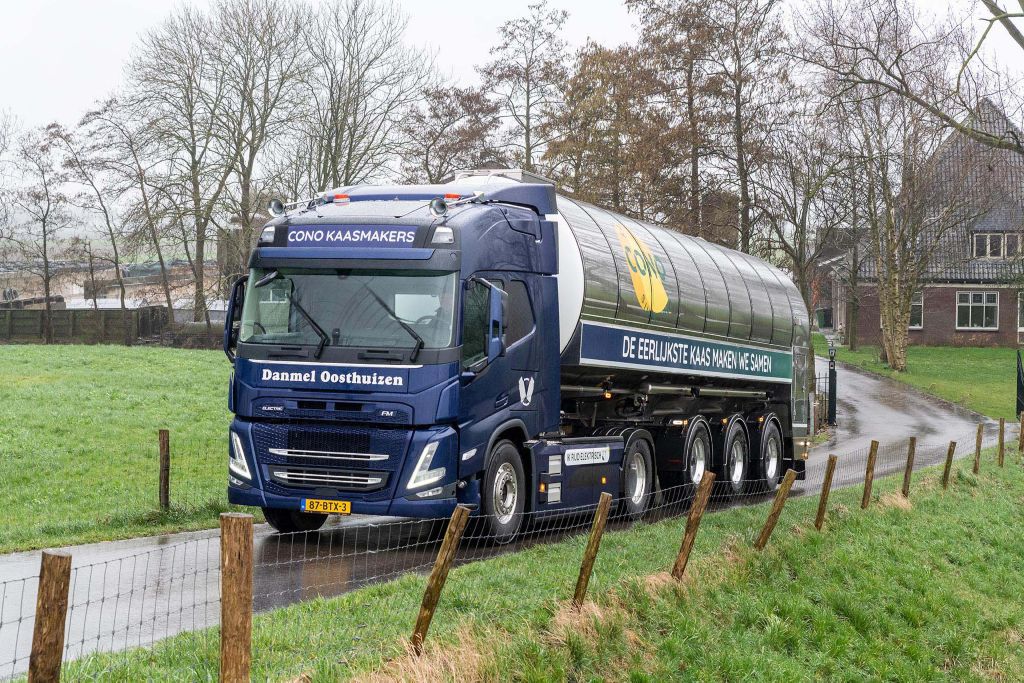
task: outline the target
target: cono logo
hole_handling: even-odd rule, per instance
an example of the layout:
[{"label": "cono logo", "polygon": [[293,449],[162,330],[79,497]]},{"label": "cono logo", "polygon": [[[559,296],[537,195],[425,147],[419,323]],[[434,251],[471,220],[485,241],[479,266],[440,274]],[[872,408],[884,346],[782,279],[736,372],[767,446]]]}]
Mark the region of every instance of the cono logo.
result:
[{"label": "cono logo", "polygon": [[660,260],[624,226],[615,224],[619,240],[623,248],[626,260],[629,267],[633,286],[639,304],[643,310],[657,313],[664,310],[669,301],[664,286],[666,274],[664,267]]}]

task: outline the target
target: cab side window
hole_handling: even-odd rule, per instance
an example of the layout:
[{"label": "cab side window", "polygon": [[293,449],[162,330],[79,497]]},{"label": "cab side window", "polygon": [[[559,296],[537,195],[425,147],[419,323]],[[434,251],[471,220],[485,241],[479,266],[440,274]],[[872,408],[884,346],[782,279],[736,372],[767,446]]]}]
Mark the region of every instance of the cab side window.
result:
[{"label": "cab side window", "polygon": [[486,337],[489,313],[489,291],[486,286],[478,282],[474,282],[470,289],[466,291],[463,307],[462,354],[462,368],[469,368],[486,357]]},{"label": "cab side window", "polygon": [[506,345],[511,346],[531,333],[535,325],[533,312],[527,288],[524,282],[520,280],[511,280],[505,285],[505,289],[508,294],[508,319],[506,323]]}]

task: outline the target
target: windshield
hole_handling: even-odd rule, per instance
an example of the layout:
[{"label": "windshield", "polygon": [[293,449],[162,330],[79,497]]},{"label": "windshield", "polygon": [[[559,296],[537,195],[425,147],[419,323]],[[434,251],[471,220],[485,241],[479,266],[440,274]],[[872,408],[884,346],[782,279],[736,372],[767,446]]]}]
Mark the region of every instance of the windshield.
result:
[{"label": "windshield", "polygon": [[340,269],[339,270],[281,269],[253,269],[250,275],[241,319],[240,342],[253,344],[304,345],[367,348],[437,349],[452,346],[454,334],[455,294],[458,282],[456,273]]}]

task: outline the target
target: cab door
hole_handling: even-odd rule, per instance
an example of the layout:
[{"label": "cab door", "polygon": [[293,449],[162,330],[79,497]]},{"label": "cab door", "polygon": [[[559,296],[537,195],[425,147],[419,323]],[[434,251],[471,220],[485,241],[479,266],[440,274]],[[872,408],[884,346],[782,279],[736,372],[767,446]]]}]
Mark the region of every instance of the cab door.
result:
[{"label": "cab door", "polygon": [[468,280],[463,295],[461,335],[462,351],[460,386],[460,446],[459,473],[460,477],[475,473],[482,468],[490,437],[496,428],[509,419],[511,397],[511,374],[509,358],[503,348],[500,354],[489,353],[495,332],[504,338],[504,315],[500,321],[501,330],[494,330],[493,302],[495,289],[504,294],[500,287],[500,280],[484,275]]}]

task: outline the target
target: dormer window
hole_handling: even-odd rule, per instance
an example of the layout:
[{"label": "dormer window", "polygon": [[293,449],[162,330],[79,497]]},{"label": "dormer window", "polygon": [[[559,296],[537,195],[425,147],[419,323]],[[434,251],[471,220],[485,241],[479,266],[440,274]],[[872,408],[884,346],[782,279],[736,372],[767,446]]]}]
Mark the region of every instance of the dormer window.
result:
[{"label": "dormer window", "polygon": [[1020,252],[1020,236],[1016,233],[988,232],[973,233],[973,258],[1010,258],[1018,256]]}]

